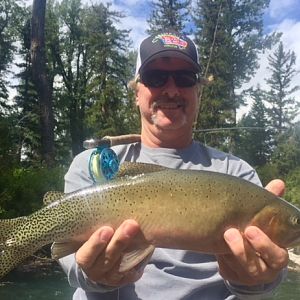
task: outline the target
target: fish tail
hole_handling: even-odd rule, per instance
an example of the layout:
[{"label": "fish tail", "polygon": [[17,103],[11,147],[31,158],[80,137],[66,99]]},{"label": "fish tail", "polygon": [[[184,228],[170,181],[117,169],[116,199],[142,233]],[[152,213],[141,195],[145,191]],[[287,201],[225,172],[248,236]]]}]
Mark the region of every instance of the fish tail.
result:
[{"label": "fish tail", "polygon": [[0,220],[0,279],[4,276],[15,267],[23,260],[27,257],[33,253],[28,253],[29,248],[25,249],[22,247],[14,245],[14,236],[13,232],[26,221],[26,217],[20,217],[22,218]]}]

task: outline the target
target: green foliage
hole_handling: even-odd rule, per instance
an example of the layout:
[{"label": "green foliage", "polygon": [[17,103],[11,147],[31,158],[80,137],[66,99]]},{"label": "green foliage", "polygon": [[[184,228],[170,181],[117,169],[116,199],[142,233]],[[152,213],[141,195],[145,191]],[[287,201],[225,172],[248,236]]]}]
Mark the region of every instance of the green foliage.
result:
[{"label": "green foliage", "polygon": [[128,37],[129,31],[118,29],[116,25],[124,17],[121,13],[111,10],[110,5],[105,5],[101,3],[83,7],[80,0],[64,0],[60,4],[52,8],[55,22],[65,29],[56,33],[56,39],[52,38],[53,42],[49,46],[58,72],[62,80],[62,86],[55,95],[57,102],[57,111],[60,123],[57,128],[67,127],[66,132],[58,133],[64,137],[69,134],[71,142],[73,155],[78,154],[82,149],[83,140],[87,137],[109,134],[117,134],[126,131],[126,127],[122,127],[119,117],[125,106],[130,109],[127,101],[128,95],[126,85],[131,75],[127,50],[130,44]]},{"label": "green foliage", "polygon": [[172,29],[179,32],[187,33],[186,28],[189,22],[191,21],[190,18],[189,8],[191,4],[191,0],[182,0],[184,1],[176,0],[164,0],[160,1],[151,1],[152,9],[151,14],[149,19],[147,20],[150,28],[147,33],[153,34],[161,30]]},{"label": "green foliage", "polygon": [[256,168],[256,170],[262,182],[263,186],[267,185],[269,182],[275,178],[278,178],[284,180],[284,178],[283,177],[279,175],[279,172],[277,166],[273,164],[269,163],[268,163],[264,165]]},{"label": "green foliage", "polygon": [[126,51],[129,46],[128,34],[128,30],[120,30],[115,27],[116,22],[119,22],[123,15],[111,10],[109,6],[99,5],[90,10],[89,24],[89,28],[93,28],[90,38],[93,42],[95,49],[101,49],[101,52],[93,57],[93,62],[96,75],[89,86],[91,90],[92,104],[88,112],[88,123],[91,129],[93,129],[95,134],[100,137],[108,134],[113,135],[125,133],[126,127],[121,126],[123,118],[120,112],[124,106],[128,109],[131,108],[127,100],[127,91],[126,86],[131,75],[129,72],[129,58]]},{"label": "green foliage", "polygon": [[295,91],[299,90],[300,86],[291,86],[291,82],[296,73],[295,65],[296,63],[296,57],[294,51],[284,51],[283,43],[281,41],[278,46],[273,55],[268,56],[269,64],[269,68],[272,73],[270,77],[267,81],[270,89],[266,94],[266,101],[270,104],[271,108],[268,110],[272,125],[276,130],[279,134],[286,126],[291,124],[299,111],[299,102],[295,101],[291,96]]},{"label": "green foliage", "polygon": [[21,130],[16,124],[16,112],[11,112],[10,116],[0,116],[0,164],[1,168],[9,168],[14,167],[18,165],[20,161],[21,151]]},{"label": "green foliage", "polygon": [[5,77],[8,73],[9,64],[12,62],[15,49],[14,43],[16,40],[20,19],[22,18],[22,11],[19,0],[2,0],[0,3],[0,115],[4,108],[4,110],[8,108],[6,101],[8,98],[8,83]]},{"label": "green foliage", "polygon": [[27,14],[27,18],[25,18],[24,23],[20,31],[20,47],[18,50],[18,54],[24,59],[15,65],[21,70],[15,76],[19,83],[15,87],[17,91],[17,94],[14,98],[15,107],[17,108],[18,112],[16,120],[19,134],[20,147],[23,149],[23,158],[27,157],[25,161],[34,163],[41,160],[40,153],[41,144],[40,131],[40,111],[36,88],[33,83],[32,76],[32,70],[30,52],[30,36],[31,32],[30,19],[31,12],[28,9]]},{"label": "green foliage", "polygon": [[277,145],[271,157],[270,162],[258,168],[257,170],[261,178],[264,185],[265,185],[271,180],[275,178],[280,178],[286,182],[286,192],[284,198],[289,201],[300,206],[300,122],[291,127],[285,132],[278,136]]},{"label": "green foliage", "polygon": [[294,204],[300,207],[300,167],[298,167],[290,172],[287,177],[286,180],[286,192],[284,198]]},{"label": "green foliage", "polygon": [[[263,35],[263,15],[264,9],[269,5],[269,0],[236,1],[232,0],[228,1],[218,0],[219,1],[204,0],[200,0],[195,3],[194,18],[196,26],[196,41],[199,46],[200,55],[204,69],[203,76],[214,75],[214,81],[207,87],[203,91],[197,128],[209,128],[230,127],[236,125],[236,111],[243,102],[243,98],[236,92],[243,84],[248,81],[257,67],[258,54],[265,46],[265,39]],[[223,144],[224,140],[213,141],[215,147]]]},{"label": "green foliage", "polygon": [[263,166],[268,160],[271,154],[272,140],[272,132],[269,126],[269,122],[267,118],[266,108],[263,102],[264,97],[264,93],[259,87],[255,89],[251,89],[247,92],[253,101],[250,111],[248,115],[244,115],[237,125],[240,127],[245,127],[245,130],[242,130],[236,140],[235,154],[246,160],[249,163],[254,166]]},{"label": "green foliage", "polygon": [[275,148],[271,158],[272,163],[276,165],[280,175],[285,176],[291,171],[296,168],[300,167],[300,122],[294,125],[293,125],[287,130],[278,135],[276,139],[276,148]]},{"label": "green foliage", "polygon": [[22,168],[10,169],[0,169],[0,218],[11,218],[30,214],[40,208],[43,204],[42,200],[44,195],[47,191],[54,190],[62,191],[64,182],[63,177],[66,170],[60,167],[57,167],[52,169],[44,168],[30,168],[26,169]]}]

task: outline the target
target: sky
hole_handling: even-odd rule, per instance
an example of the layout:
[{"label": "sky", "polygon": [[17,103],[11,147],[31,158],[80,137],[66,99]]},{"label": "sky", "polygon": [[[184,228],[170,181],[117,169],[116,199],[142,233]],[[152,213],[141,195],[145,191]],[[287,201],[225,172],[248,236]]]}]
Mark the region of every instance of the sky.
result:
[{"label": "sky", "polygon": [[[297,58],[296,61],[296,68],[299,72],[294,78],[292,84],[295,85],[299,84],[300,86],[300,0],[271,0],[268,8],[264,14],[264,29],[266,34],[269,34],[273,32],[282,32],[282,41],[284,45],[285,51],[290,50],[295,52]],[[118,11],[122,11],[126,17],[122,19],[122,23],[118,25],[122,28],[131,29],[130,37],[133,43],[133,48],[137,49],[138,45],[145,36],[148,26],[147,21],[151,9],[147,3],[149,1],[135,0],[82,0],[83,3],[94,3],[100,1],[104,3],[108,2],[112,3],[111,8]],[[275,49],[271,49],[260,56],[259,63],[260,67],[253,78],[243,86],[243,89],[259,84],[263,88],[267,87],[264,79],[269,77],[270,73],[267,68],[268,63],[267,56]],[[238,117],[249,110],[249,106],[242,108],[239,112]],[[300,90],[292,95],[300,101]],[[33,0],[24,0],[31,4]]]}]

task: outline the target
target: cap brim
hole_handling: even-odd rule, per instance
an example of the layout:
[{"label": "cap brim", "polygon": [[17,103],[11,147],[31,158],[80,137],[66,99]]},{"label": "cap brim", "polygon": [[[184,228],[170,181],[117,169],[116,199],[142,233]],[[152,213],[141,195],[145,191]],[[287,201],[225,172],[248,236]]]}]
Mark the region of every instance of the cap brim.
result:
[{"label": "cap brim", "polygon": [[201,68],[199,64],[195,63],[195,61],[185,54],[183,52],[177,51],[175,49],[173,50],[165,50],[155,54],[151,56],[146,60],[144,62],[140,67],[139,69],[139,73],[152,61],[155,59],[164,57],[168,57],[179,58],[189,63],[194,67],[195,71],[200,73],[201,72]]}]

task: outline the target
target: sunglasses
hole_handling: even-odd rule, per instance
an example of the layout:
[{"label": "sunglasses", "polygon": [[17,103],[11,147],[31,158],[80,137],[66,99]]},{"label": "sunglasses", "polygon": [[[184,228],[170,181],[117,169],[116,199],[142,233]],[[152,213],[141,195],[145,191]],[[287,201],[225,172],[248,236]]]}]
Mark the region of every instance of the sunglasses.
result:
[{"label": "sunglasses", "polygon": [[153,70],[148,70],[144,72],[140,75],[140,81],[146,86],[152,88],[159,88],[164,86],[167,82],[170,76],[172,77],[177,87],[185,88],[194,86],[198,81],[199,83],[199,77],[197,73],[193,71],[189,70],[179,70],[171,71],[155,69],[151,69]]}]

